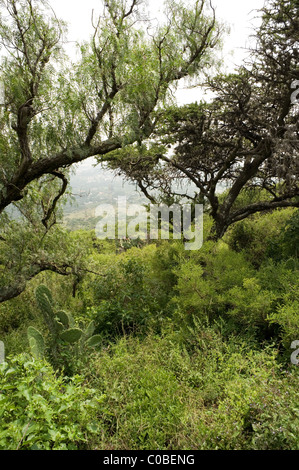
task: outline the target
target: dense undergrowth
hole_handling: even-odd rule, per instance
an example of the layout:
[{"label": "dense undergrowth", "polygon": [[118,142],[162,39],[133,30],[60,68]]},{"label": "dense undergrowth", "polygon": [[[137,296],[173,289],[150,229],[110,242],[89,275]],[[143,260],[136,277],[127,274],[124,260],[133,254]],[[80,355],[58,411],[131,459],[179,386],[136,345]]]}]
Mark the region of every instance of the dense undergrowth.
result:
[{"label": "dense undergrowth", "polygon": [[[229,449],[236,450],[299,449],[298,367],[291,363],[291,343],[299,338],[298,211],[287,209],[253,217],[238,223],[218,243],[207,241],[209,220],[205,221],[205,243],[200,251],[187,252],[179,241],[163,241],[125,249],[121,254],[113,241],[98,241],[92,232],[80,232],[76,234],[85,244],[91,272],[81,279],[75,291],[71,279],[44,272],[30,282],[23,295],[0,306],[0,338],[6,347],[6,362],[0,366],[0,449]],[[55,359],[48,346],[51,338],[36,301],[35,291],[43,283],[52,293],[55,309],[72,313],[76,329],[84,329],[93,322],[95,334],[101,336],[101,344],[91,348],[79,348],[77,343],[58,339]],[[43,357],[36,357],[29,344],[27,330],[33,326],[44,337],[46,346]]]}]

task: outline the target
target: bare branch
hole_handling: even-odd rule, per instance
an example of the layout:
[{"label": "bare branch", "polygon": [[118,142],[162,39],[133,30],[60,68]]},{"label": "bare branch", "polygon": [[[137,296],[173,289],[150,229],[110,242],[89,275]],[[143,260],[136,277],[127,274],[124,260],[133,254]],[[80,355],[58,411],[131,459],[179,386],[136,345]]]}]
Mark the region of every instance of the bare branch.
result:
[{"label": "bare branch", "polygon": [[[42,220],[42,222],[46,229],[49,229],[48,224],[48,222],[51,217],[55,212],[56,207],[59,200],[64,194],[66,190],[68,184],[68,180],[67,179],[63,173],[57,171],[53,171],[51,174],[58,178],[62,179],[62,186],[58,194],[57,195],[54,199],[51,206],[48,210],[45,216]],[[54,222],[55,224],[55,219]]]}]

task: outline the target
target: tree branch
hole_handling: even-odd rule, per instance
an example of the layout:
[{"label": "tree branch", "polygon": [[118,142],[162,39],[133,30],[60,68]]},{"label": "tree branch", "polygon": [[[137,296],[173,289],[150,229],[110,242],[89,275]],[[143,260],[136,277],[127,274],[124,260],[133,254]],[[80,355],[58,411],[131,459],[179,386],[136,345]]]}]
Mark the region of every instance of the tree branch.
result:
[{"label": "tree branch", "polygon": [[299,207],[299,201],[279,200],[281,201],[266,201],[253,204],[232,213],[230,217],[230,221],[229,225],[238,221],[240,221],[255,213],[260,212],[267,211],[280,208],[295,207]]},{"label": "tree branch", "polygon": [[22,276],[16,277],[12,283],[8,286],[0,287],[0,303],[7,301],[18,296],[25,290],[27,282],[34,278],[38,274],[44,271],[51,271],[59,274],[64,276],[68,276],[74,273],[68,269],[71,267],[66,265],[60,266],[48,263],[41,263],[39,264],[35,264],[31,266],[27,273]]},{"label": "tree branch", "polygon": [[53,171],[51,174],[58,178],[62,179],[62,186],[57,196],[55,197],[51,206],[48,210],[45,216],[42,220],[42,222],[46,229],[48,229],[48,222],[50,218],[54,212],[56,208],[57,204],[59,200],[64,194],[66,190],[68,183],[68,181],[64,174],[56,171]]}]

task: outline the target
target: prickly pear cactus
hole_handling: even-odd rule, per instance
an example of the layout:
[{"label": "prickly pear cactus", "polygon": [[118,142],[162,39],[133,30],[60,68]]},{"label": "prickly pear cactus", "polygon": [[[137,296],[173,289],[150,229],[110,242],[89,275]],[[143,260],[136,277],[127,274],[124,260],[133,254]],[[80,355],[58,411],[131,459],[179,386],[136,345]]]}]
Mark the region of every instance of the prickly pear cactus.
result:
[{"label": "prickly pear cactus", "polygon": [[79,341],[83,333],[81,329],[77,328],[74,328],[63,331],[60,335],[60,338],[64,341],[71,344],[75,343]]},{"label": "prickly pear cactus", "polygon": [[32,355],[37,359],[41,359],[44,357],[45,347],[44,339],[42,335],[38,330],[31,326],[27,329],[27,334],[31,351]]},{"label": "prickly pear cactus", "polygon": [[69,328],[70,327],[69,316],[66,312],[61,310],[61,311],[56,312],[56,318],[65,328]]},{"label": "prickly pear cactus", "polygon": [[51,292],[45,285],[41,285],[37,287],[35,292],[37,303],[51,334],[54,336],[57,334],[57,327],[55,319],[55,314],[53,310],[53,301]]},{"label": "prickly pear cactus", "polygon": [[[85,348],[93,348],[99,346],[102,340],[101,335],[94,335],[95,325],[93,321],[90,322],[85,330],[78,328],[74,319],[71,314],[62,310],[55,310],[51,291],[44,285],[39,285],[36,290],[36,298],[38,306],[44,318],[46,324],[50,333],[49,338],[48,350],[51,356],[57,359],[61,355],[63,344],[76,347],[74,351],[75,354],[84,354]],[[28,327],[28,337],[31,351],[34,356],[39,358],[43,357],[45,349],[45,345],[43,337],[39,331],[32,327]]]},{"label": "prickly pear cactus", "polygon": [[99,346],[102,342],[102,336],[100,335],[93,335],[85,342],[86,346],[92,348]]},{"label": "prickly pear cactus", "polygon": [[46,286],[42,285],[38,286],[35,292],[36,298],[39,306],[41,310],[43,310],[47,311],[48,315],[52,315],[53,311],[52,307],[53,301],[51,292]]},{"label": "prickly pear cactus", "polygon": [[88,340],[93,334],[95,329],[95,325],[94,321],[91,321],[84,332],[84,340]]}]

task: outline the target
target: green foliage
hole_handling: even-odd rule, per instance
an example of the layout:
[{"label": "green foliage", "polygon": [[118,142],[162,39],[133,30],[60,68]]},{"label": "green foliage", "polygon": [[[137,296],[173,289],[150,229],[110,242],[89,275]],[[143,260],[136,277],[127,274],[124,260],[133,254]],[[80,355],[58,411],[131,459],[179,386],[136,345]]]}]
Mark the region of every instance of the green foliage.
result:
[{"label": "green foliage", "polygon": [[0,450],[72,450],[88,448],[88,441],[92,436],[91,430],[92,425],[97,427],[96,414],[103,397],[95,393],[95,391],[83,385],[83,379],[79,375],[67,380],[57,375],[49,364],[42,360],[35,360],[23,354],[12,358],[8,358],[8,362],[0,365],[0,419],[1,423],[0,434]]},{"label": "green foliage", "polygon": [[175,281],[175,276],[172,272],[174,266],[178,263],[179,253],[183,249],[182,245],[163,243],[157,249],[153,244],[141,249],[133,248],[118,256],[106,257],[101,268],[102,276],[88,283],[88,295],[92,287],[93,306],[89,308],[89,314],[95,321],[97,333],[109,338],[131,332],[145,333],[150,328],[159,328],[164,315],[170,315],[171,311],[168,304]]},{"label": "green foliage", "polygon": [[30,288],[16,298],[0,304],[0,338],[5,344],[6,355],[17,355],[23,352],[29,352],[30,350],[27,333],[28,327],[34,324],[35,328],[42,331],[43,325],[43,320],[37,313],[34,291]]},{"label": "green foliage", "polygon": [[280,261],[285,258],[292,258],[298,262],[299,236],[299,213],[298,209],[290,213],[290,215],[285,222],[277,239],[272,241],[269,245],[268,251],[268,255],[275,259]]},{"label": "green foliage", "polygon": [[227,294],[223,294],[223,297],[226,301],[228,312],[227,310],[227,315],[232,316],[237,322],[247,326],[256,328],[267,325],[267,316],[271,311],[274,295],[271,291],[263,290],[259,284],[257,279],[253,278],[244,279],[242,288],[236,287],[229,290]]},{"label": "green foliage", "polygon": [[[51,291],[44,285],[39,285],[36,290],[36,301],[45,321],[45,323],[48,328],[50,337],[47,348],[48,355],[54,365],[60,368],[64,366],[69,374],[73,368],[70,365],[75,356],[79,362],[80,358],[84,361],[84,354],[88,354],[90,348],[96,347],[100,344],[102,337],[98,335],[93,335],[95,329],[95,325],[93,321],[89,323],[85,330],[78,328],[71,314],[61,310],[55,311],[53,299]],[[32,354],[38,358],[43,357],[45,350],[45,342],[42,334],[33,327],[28,327],[28,337]]]},{"label": "green foliage", "polygon": [[297,340],[298,336],[299,314],[299,276],[297,276],[297,283],[295,279],[292,284],[289,284],[289,290],[284,293],[283,297],[276,310],[271,313],[268,318],[270,322],[280,327],[280,334],[283,346],[288,354],[288,352],[292,341]]},{"label": "green foliage", "polygon": [[[216,22],[213,9],[208,4],[206,9],[197,1],[190,7],[175,1],[166,4],[167,14],[159,25],[152,22],[150,13],[143,10],[142,1],[120,1],[108,0],[102,3],[100,17],[93,16],[93,30],[90,40],[79,45],[79,60],[73,64],[63,53],[66,29],[65,23],[59,20],[46,0],[2,0],[0,4],[0,27],[1,45],[6,51],[2,57],[0,67],[0,81],[4,84],[5,98],[1,105],[0,122],[1,133],[0,140],[0,260],[0,302],[14,297],[24,290],[27,282],[40,272],[50,268],[66,276],[68,266],[74,275],[82,268],[81,249],[72,258],[69,234],[56,224],[61,212],[70,166],[93,156],[107,160],[115,158],[112,152],[140,142],[152,134],[157,116],[166,102],[172,100],[172,89],[181,78],[198,76],[205,65],[211,66],[215,61],[215,50],[219,44],[222,27]],[[146,16],[149,28],[143,28]],[[181,26],[173,28],[174,22]]]},{"label": "green foliage", "polygon": [[31,352],[33,356],[37,359],[43,359],[45,350],[45,346],[44,339],[42,335],[38,330],[33,327],[29,327],[27,331],[28,338]]},{"label": "green foliage", "polygon": [[[29,401],[21,397],[16,378],[12,373],[10,385],[14,401],[4,402],[3,446],[26,448],[151,449],[156,448],[164,450],[197,449],[244,450],[299,449],[297,436],[298,368],[290,363],[291,343],[298,336],[298,272],[288,259],[277,261],[267,257],[259,267],[247,257],[244,251],[235,252],[228,243],[207,241],[199,252],[187,252],[180,241],[165,241],[139,248],[132,248],[121,254],[98,252],[96,247],[88,256],[101,276],[89,273],[78,287],[76,318],[61,308],[62,303],[72,304],[69,298],[63,298],[65,290],[53,275],[45,274],[40,278],[52,288],[39,285],[35,291],[45,325],[37,323],[27,330],[35,362],[28,358],[31,372],[25,371]],[[65,377],[56,390],[43,375],[44,387],[52,393],[50,399],[41,392],[30,391],[39,384],[41,363],[48,370],[62,369]],[[57,416],[52,409],[60,406],[61,397],[73,382],[79,369],[82,379],[72,396],[77,399],[76,405],[68,394],[65,403],[71,414]],[[74,409],[85,403],[84,395],[90,387],[95,391],[91,395],[101,401],[83,418],[76,416],[69,425]],[[44,355],[52,364],[42,361],[39,346],[45,341]],[[39,425],[48,412],[53,419],[48,425]],[[27,419],[27,410],[36,415],[36,421]],[[54,290],[60,306],[52,299]],[[28,306],[34,300],[28,292]],[[45,396],[48,406],[37,395]],[[44,403],[37,412],[37,404]],[[10,305],[18,305],[15,299]],[[20,329],[18,335],[26,334]]]},{"label": "green foliage", "polygon": [[298,232],[295,225],[298,224],[298,212],[293,209],[285,209],[271,212],[262,216],[255,216],[235,224],[230,230],[226,239],[230,247],[237,251],[242,251],[248,260],[258,267],[270,256],[278,261],[287,257],[297,257],[296,251],[298,244]]},{"label": "green foliage", "polygon": [[221,242],[216,246],[212,243],[206,243],[201,251],[191,256],[187,256],[185,260],[180,264],[176,272],[178,279],[176,287],[176,294],[173,299],[179,311],[183,312],[183,316],[187,321],[194,316],[203,319],[214,319],[224,314],[227,310],[227,302],[225,296],[228,291],[232,288],[241,289],[245,279],[253,274],[253,270],[242,254],[229,250],[226,245]]},{"label": "green foliage", "polygon": [[295,370],[286,374],[282,373],[276,363],[277,351],[271,347],[260,351],[238,338],[225,341],[215,329],[199,324],[187,332],[178,329],[174,332],[172,323],[169,329],[159,336],[148,335],[143,341],[132,337],[122,339],[98,356],[94,356],[88,375],[94,386],[107,396],[107,400],[103,409],[103,432],[99,448],[176,450],[187,449],[198,450],[279,449],[298,449],[299,443],[296,431],[299,417],[297,412],[298,392],[295,385],[298,375]]},{"label": "green foliage", "polygon": [[[296,309],[296,301],[295,294],[298,290],[299,281],[297,265],[286,261],[276,262],[267,257],[258,269],[256,269],[255,256],[251,259],[251,254],[244,250],[236,252],[223,242],[216,243],[205,243],[200,252],[182,256],[179,265],[174,271],[177,276],[177,280],[172,301],[176,309],[175,318],[179,324],[193,324],[194,319],[213,322],[221,321],[223,332],[227,335],[235,331],[263,341],[271,338],[276,341],[282,342],[287,354],[291,338],[296,338],[298,329],[297,315],[293,313]],[[269,223],[269,217],[265,215],[265,219]]]},{"label": "green foliage", "polygon": [[137,327],[144,327],[151,311],[154,314],[152,297],[147,287],[144,282],[144,274],[145,268],[141,260],[129,259],[116,266],[110,267],[106,274],[104,281],[95,285],[96,305],[97,305],[95,314],[96,332],[117,335],[123,331],[128,331],[133,330]]},{"label": "green foliage", "polygon": [[237,379],[230,381],[226,396],[219,403],[217,411],[209,414],[210,421],[209,426],[209,431],[206,437],[205,449],[236,450],[240,449],[255,450],[296,450],[299,445],[297,432],[299,421],[297,406],[298,394],[294,385],[298,379],[295,373],[285,380],[275,373],[275,364],[268,360],[267,364],[273,376],[259,368],[256,375],[245,384],[243,380]]},{"label": "green foliage", "polygon": [[[167,1],[165,23],[145,28],[139,0],[105,0],[101,18],[93,17],[94,33],[89,41],[80,45],[81,59],[69,68],[62,54],[64,25],[49,11],[45,0],[9,0],[0,2],[0,41],[7,50],[0,67],[0,78],[6,87],[0,118],[0,340],[4,342],[7,362],[0,365],[0,450],[81,450],[100,449],[141,450],[299,450],[298,367],[291,362],[292,343],[298,339],[299,305],[298,235],[299,231],[298,210],[281,207],[296,204],[297,108],[290,106],[290,84],[297,71],[294,59],[298,40],[298,1],[273,0],[265,7],[253,67],[207,80],[217,95],[214,101],[169,108],[172,86],[183,77],[199,77],[206,66],[217,64],[211,52],[217,46],[222,28],[215,22],[209,2]],[[171,193],[173,180],[190,180],[195,186],[193,203],[204,202],[204,245],[199,251],[185,251],[183,240],[149,242],[140,240],[98,241],[94,231],[67,231],[55,222],[61,217],[70,165],[93,156],[137,182],[145,192],[161,187],[164,193],[157,197],[166,202],[180,201],[180,195]],[[217,191],[228,183],[230,187],[220,195]],[[168,159],[169,144],[174,150]]]},{"label": "green foliage", "polygon": [[73,329],[68,329],[64,331],[60,334],[60,338],[64,341],[68,343],[77,343],[80,339],[82,336],[83,331],[77,328],[71,328]]}]

